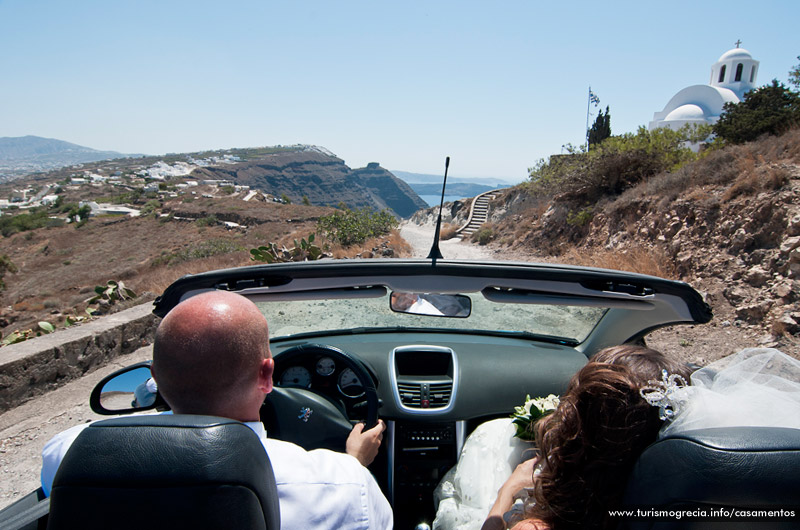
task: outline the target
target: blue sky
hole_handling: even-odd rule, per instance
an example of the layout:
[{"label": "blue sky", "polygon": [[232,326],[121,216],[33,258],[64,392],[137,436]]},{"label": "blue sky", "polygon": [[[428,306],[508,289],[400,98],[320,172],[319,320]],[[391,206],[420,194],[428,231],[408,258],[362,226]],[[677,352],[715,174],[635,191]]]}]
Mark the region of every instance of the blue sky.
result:
[{"label": "blue sky", "polygon": [[450,156],[452,177],[491,176],[520,182],[537,159],[559,152],[564,143],[582,144],[585,131],[588,86],[599,96],[602,108],[610,105],[613,134],[629,132],[647,123],[681,87],[708,82],[711,65],[739,39],[760,63],[759,85],[776,78],[785,82],[800,53],[800,4],[797,0],[749,2],[637,2],[433,1],[182,1],[0,0],[0,137],[34,135],[55,138],[102,150],[154,154],[235,147],[304,143],[325,146],[355,168],[375,160],[388,169],[427,173],[442,173],[445,156]]}]

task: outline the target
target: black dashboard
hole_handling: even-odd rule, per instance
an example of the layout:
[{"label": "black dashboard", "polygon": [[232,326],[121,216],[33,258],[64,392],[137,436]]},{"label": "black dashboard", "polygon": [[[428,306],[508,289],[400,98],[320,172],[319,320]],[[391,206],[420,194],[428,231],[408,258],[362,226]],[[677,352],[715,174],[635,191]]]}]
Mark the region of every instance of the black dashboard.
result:
[{"label": "black dashboard", "polygon": [[[322,343],[348,352],[365,364],[373,376],[381,403],[380,416],[386,420],[408,420],[465,421],[483,417],[507,415],[529,395],[533,396],[562,393],[570,377],[587,362],[586,356],[571,347],[513,338],[441,332],[431,333],[375,333],[332,335],[305,340],[277,339],[270,343],[276,363],[275,383],[302,386],[325,393],[337,400],[358,399],[361,381],[353,381],[349,373],[339,367],[323,368],[323,375],[318,372],[319,357],[284,364],[281,359],[282,352],[303,344]],[[409,383],[452,384],[452,391],[445,402],[435,393],[431,402],[415,404],[407,402],[404,390]],[[303,374],[298,380],[297,373],[298,366]]]},{"label": "black dashboard", "polygon": [[[354,380],[349,370],[318,353],[302,360],[291,354],[283,361],[281,353],[309,343],[324,344],[347,352],[364,364],[373,378],[380,404],[379,415],[388,424],[380,454],[370,468],[393,505],[411,508],[397,513],[395,522],[398,527],[417,524],[420,512],[433,516],[433,491],[445,472],[454,465],[466,437],[481,421],[509,415],[527,397],[562,393],[572,375],[586,363],[586,356],[567,346],[537,342],[518,338],[441,332],[369,332],[316,337],[312,340],[278,339],[272,341],[271,348],[276,362],[275,385],[300,386],[321,394],[341,405],[351,420],[360,419],[363,381]],[[414,514],[415,521],[403,521],[403,513]]]}]

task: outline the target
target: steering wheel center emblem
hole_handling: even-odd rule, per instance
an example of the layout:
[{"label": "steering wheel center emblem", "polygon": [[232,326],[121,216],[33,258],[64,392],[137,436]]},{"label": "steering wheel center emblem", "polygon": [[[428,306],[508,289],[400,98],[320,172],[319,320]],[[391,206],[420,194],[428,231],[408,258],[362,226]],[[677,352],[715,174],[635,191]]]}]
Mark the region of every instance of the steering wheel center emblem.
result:
[{"label": "steering wheel center emblem", "polygon": [[313,410],[307,407],[302,407],[300,410],[300,414],[297,418],[307,423],[310,417],[313,412]]}]

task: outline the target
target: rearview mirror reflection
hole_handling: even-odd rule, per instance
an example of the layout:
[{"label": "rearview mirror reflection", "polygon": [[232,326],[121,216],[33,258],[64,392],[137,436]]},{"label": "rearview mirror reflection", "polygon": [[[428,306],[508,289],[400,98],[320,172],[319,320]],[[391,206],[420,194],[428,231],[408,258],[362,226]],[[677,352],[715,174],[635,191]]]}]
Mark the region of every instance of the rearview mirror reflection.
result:
[{"label": "rearview mirror reflection", "polygon": [[468,296],[459,294],[418,293],[393,291],[390,298],[390,308],[396,312],[418,315],[437,316],[465,318],[471,314],[471,300]]}]

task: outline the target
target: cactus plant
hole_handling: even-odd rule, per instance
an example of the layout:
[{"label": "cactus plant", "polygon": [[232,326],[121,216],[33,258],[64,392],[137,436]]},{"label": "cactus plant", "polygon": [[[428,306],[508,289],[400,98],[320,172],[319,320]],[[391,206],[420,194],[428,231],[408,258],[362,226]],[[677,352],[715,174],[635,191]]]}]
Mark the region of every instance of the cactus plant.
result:
[{"label": "cactus plant", "polygon": [[34,330],[35,329],[16,330],[4,338],[1,344],[4,346],[18,343],[43,334],[48,334],[55,331],[54,325],[45,321],[40,321],[38,324],[38,329]]},{"label": "cactus plant", "polygon": [[311,261],[321,259],[324,255],[322,249],[318,246],[314,244],[315,238],[315,234],[311,233],[306,240],[304,237],[299,240],[295,239],[293,248],[287,249],[285,246],[280,248],[275,243],[271,242],[265,246],[261,246],[250,250],[252,261],[261,261],[269,263],[284,262],[288,262]]},{"label": "cactus plant", "polygon": [[95,303],[101,300],[106,300],[112,304],[118,301],[135,298],[136,294],[130,289],[126,287],[122,281],[109,280],[106,286],[96,286],[94,289],[96,295],[86,301],[90,304]]}]

